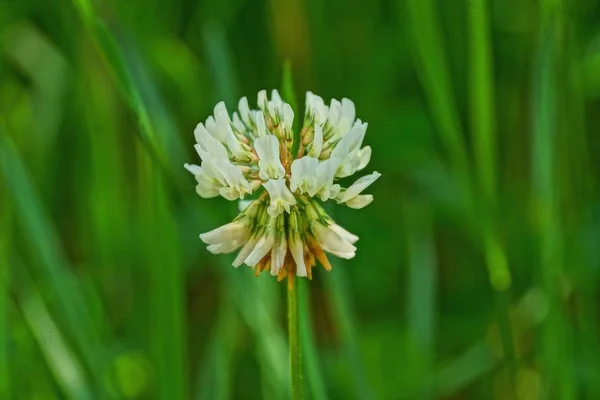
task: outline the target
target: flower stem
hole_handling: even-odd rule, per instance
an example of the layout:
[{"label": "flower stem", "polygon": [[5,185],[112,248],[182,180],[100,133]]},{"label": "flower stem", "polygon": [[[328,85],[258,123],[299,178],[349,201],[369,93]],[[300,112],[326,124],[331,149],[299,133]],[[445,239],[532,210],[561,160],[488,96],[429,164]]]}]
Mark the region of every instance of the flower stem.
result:
[{"label": "flower stem", "polygon": [[288,280],[287,302],[288,306],[288,322],[289,348],[291,379],[292,400],[300,400],[304,399],[303,388],[303,379],[301,359],[301,353],[299,335],[298,297],[298,289],[294,277],[290,276]]}]

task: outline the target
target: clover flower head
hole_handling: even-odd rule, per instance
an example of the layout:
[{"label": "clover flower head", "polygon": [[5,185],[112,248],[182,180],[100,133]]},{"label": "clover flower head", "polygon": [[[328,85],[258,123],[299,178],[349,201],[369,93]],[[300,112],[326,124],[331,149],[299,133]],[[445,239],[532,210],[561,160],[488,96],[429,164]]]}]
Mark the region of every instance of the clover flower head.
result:
[{"label": "clover flower head", "polygon": [[340,101],[333,99],[328,107],[321,97],[307,91],[303,126],[297,138],[293,131],[294,111],[290,105],[282,100],[276,89],[272,91],[270,100],[264,90],[258,93],[258,109],[250,109],[246,96],[240,99],[237,111],[230,116],[223,101],[215,106],[213,115],[195,128],[196,150],[201,160],[200,166],[188,164],[184,167],[196,177],[196,192],[204,199],[221,196],[231,201],[238,200],[244,203],[240,213],[232,222],[199,236],[211,253],[218,254],[239,251],[233,263],[234,268],[244,264],[254,269],[257,275],[266,269],[279,280],[296,276],[312,278],[312,270],[317,261],[327,270],[332,269],[325,252],[345,259],[354,258],[358,237],[336,224],[319,203],[331,200],[355,209],[363,208],[372,202],[374,196],[361,193],[381,175],[377,172],[361,177],[348,188],[342,187],[337,181],[365,168],[370,160],[371,147],[362,146],[368,124],[356,119],[354,102],[345,98]]}]

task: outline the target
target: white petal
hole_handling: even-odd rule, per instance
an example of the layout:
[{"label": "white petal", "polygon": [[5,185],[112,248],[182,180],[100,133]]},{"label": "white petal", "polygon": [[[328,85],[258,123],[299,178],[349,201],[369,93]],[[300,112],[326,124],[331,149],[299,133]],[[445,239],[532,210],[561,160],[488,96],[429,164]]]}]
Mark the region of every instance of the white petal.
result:
[{"label": "white petal", "polygon": [[328,250],[328,252],[340,258],[346,259],[350,259],[354,257],[355,256],[355,252],[350,252],[344,253],[333,251]]},{"label": "white petal", "polygon": [[323,142],[323,136],[322,127],[319,125],[315,125],[314,128],[314,136],[311,148],[308,154],[309,156],[317,158],[320,156],[322,150]]},{"label": "white petal", "polygon": [[277,198],[279,195],[280,188],[279,190],[280,185],[285,185],[284,181],[285,180],[281,179],[279,180],[270,180],[264,183],[263,184],[263,185],[269,194],[269,195],[272,198],[270,199]]},{"label": "white petal", "polygon": [[[201,167],[205,173],[206,176],[211,178],[217,180],[222,187],[228,184],[225,179],[217,167],[218,164],[222,162],[229,163],[228,159],[225,161],[219,160],[211,159],[202,163]],[[195,149],[199,150],[198,148]]]},{"label": "white petal", "polygon": [[290,206],[296,205],[296,199],[285,184],[285,179],[272,180],[272,179],[264,183],[263,185],[268,192],[270,197],[270,203],[266,211],[272,216],[277,216],[283,212],[283,210],[289,213],[290,211]]},{"label": "white petal", "polygon": [[321,97],[313,94],[312,92],[308,91],[306,94],[306,110],[307,114],[312,114],[316,125],[321,125],[327,120],[328,112],[329,112],[328,108]]},{"label": "white petal", "polygon": [[365,147],[361,149],[358,153],[359,160],[359,164],[357,168],[357,172],[365,168],[368,164],[370,160],[371,156],[372,150],[370,146],[365,146]]},{"label": "white petal", "polygon": [[216,116],[216,119],[211,116],[208,117],[205,123],[206,128],[212,137],[216,139],[221,142],[225,142],[226,138],[226,133],[228,116],[225,115],[225,113],[221,113]]},{"label": "white petal", "polygon": [[305,173],[304,168],[303,161],[301,161],[304,157],[303,158],[294,160],[291,165],[291,169],[290,190],[293,192],[297,190],[303,180]]},{"label": "white petal", "polygon": [[332,152],[331,157],[337,157],[341,159],[345,159],[349,153],[353,151],[357,146],[360,146],[365,135],[368,124],[364,123],[356,123],[352,128],[337,144]]},{"label": "white petal", "polygon": [[291,175],[290,188],[293,192],[299,189],[301,193],[312,191],[317,181],[315,176],[318,165],[319,164],[317,159],[309,156],[305,156],[301,158],[293,161],[291,167]]},{"label": "white petal", "polygon": [[215,167],[224,178],[227,187],[220,188],[219,192],[223,197],[231,201],[239,198],[243,199],[245,194],[251,194],[253,190],[253,186],[248,182],[239,168],[228,162],[220,161],[214,161],[212,165]]},{"label": "white petal", "polygon": [[[212,153],[203,146],[199,144],[194,144],[194,148],[202,161],[206,164],[212,164],[216,161],[220,161],[229,162],[229,158],[223,158],[223,154],[219,154],[221,150],[213,151]],[[223,148],[227,154],[227,150],[223,147]],[[215,153],[216,157],[213,156]]]},{"label": "white petal", "polygon": [[278,114],[279,109],[277,105],[273,102],[269,101],[267,104],[267,113],[271,118],[275,118],[279,113]]},{"label": "white petal", "polygon": [[350,129],[355,119],[355,106],[353,102],[347,98],[343,98],[341,104],[341,114],[338,128],[339,132],[338,133],[342,136],[346,134]]},{"label": "white petal", "polygon": [[246,152],[241,144],[235,135],[231,127],[228,124],[227,129],[227,144],[235,158],[240,159],[248,159]]},{"label": "white petal", "polygon": [[349,232],[342,227],[334,223],[333,223],[328,227],[342,237],[345,240],[351,244],[353,244],[359,240],[359,237]]},{"label": "white petal", "polygon": [[341,102],[342,110],[342,116],[347,119],[352,121],[351,122],[353,123],[355,119],[355,106],[353,102],[349,99],[347,98],[343,98]]},{"label": "white petal", "polygon": [[371,174],[360,178],[348,188],[345,192],[341,193],[337,200],[338,203],[343,203],[350,200],[358,195],[366,188],[382,175],[376,171]]},{"label": "white petal", "polygon": [[334,184],[332,185],[324,186],[319,192],[319,196],[324,202],[330,199],[332,199],[338,196],[341,190],[341,186],[338,184]]},{"label": "white petal", "polygon": [[313,196],[324,188],[332,185],[335,173],[339,165],[340,160],[335,157],[330,157],[330,158],[318,164],[315,175],[316,177],[316,186],[312,194],[309,192],[309,196]]},{"label": "white petal", "polygon": [[199,123],[194,130],[194,134],[197,142],[197,146],[200,146],[203,151],[203,153],[197,149],[198,153],[203,160],[208,157],[208,158],[217,159],[228,160],[228,154],[226,149],[221,142],[211,135],[201,122]]},{"label": "white petal", "polygon": [[299,236],[296,232],[291,239],[290,237],[289,244],[290,252],[296,264],[296,272],[297,276],[302,277],[306,277],[307,275],[306,267],[304,261],[303,243]]},{"label": "white petal", "polygon": [[204,136],[206,135],[210,136],[210,135],[204,126],[203,123],[199,123],[194,130],[194,136],[197,143],[200,144],[203,140]]},{"label": "white petal", "polygon": [[279,160],[279,143],[277,139],[274,135],[267,135],[257,138],[254,142],[254,146],[258,156],[260,160],[271,162],[274,160]]},{"label": "white petal", "polygon": [[327,123],[332,127],[337,127],[339,120],[341,112],[342,107],[340,102],[336,99],[332,99],[330,104],[328,118]]},{"label": "white petal", "polygon": [[267,135],[257,138],[254,142],[255,149],[259,158],[259,169],[260,167],[259,175],[261,179],[265,180],[282,178],[285,174],[285,170],[279,158],[279,142],[274,135]]},{"label": "white petal", "polygon": [[249,184],[244,177],[242,172],[239,168],[228,162],[217,161],[213,164],[217,167],[224,177],[229,186],[238,186],[247,187]]},{"label": "white petal", "polygon": [[254,115],[255,123],[257,128],[257,132],[258,138],[267,134],[267,132],[264,115],[262,111],[255,111]]},{"label": "white petal", "polygon": [[183,165],[188,171],[194,175],[196,175],[202,172],[202,170],[200,166],[193,164],[187,164],[187,163]]},{"label": "white petal", "polygon": [[216,180],[208,178],[202,174],[196,175],[197,184],[196,187],[196,191],[199,196],[203,198],[212,198],[218,196],[220,192],[221,185]]},{"label": "white petal", "polygon": [[267,103],[267,95],[266,90],[262,90],[258,92],[257,102],[258,106],[258,107],[262,109],[266,107]]},{"label": "white petal", "polygon": [[239,200],[238,205],[238,210],[241,212],[248,208],[249,205],[251,204],[256,200]]},{"label": "white petal", "polygon": [[245,243],[242,241],[230,241],[228,242],[222,243],[214,245],[208,245],[207,248],[208,251],[214,254],[225,254],[230,253],[234,251],[243,245]]},{"label": "white petal", "polygon": [[215,117],[220,114],[223,114],[227,116],[227,119],[229,119],[227,109],[224,101],[220,101],[222,102],[217,103],[214,108],[214,113]]},{"label": "white petal", "polygon": [[270,252],[273,246],[275,239],[274,235],[263,235],[258,241],[254,248],[248,257],[244,261],[246,265],[253,267],[260,262],[265,255]]},{"label": "white petal", "polygon": [[275,89],[273,89],[271,95],[271,100],[276,106],[280,106],[284,103],[283,102],[277,90]]},{"label": "white petal", "polygon": [[356,209],[360,209],[365,207],[370,204],[373,200],[373,196],[369,194],[365,195],[359,195],[345,202],[346,205],[351,208]]},{"label": "white petal", "polygon": [[250,117],[251,119],[249,104],[248,106],[248,101],[246,97],[242,97],[239,101],[238,106],[241,118],[245,123],[249,125],[250,123]]},{"label": "white petal", "polygon": [[244,122],[240,118],[237,112],[234,112],[233,115],[233,124],[237,131],[242,132],[246,131],[246,127],[244,124]]},{"label": "white petal", "polygon": [[254,248],[259,239],[256,235],[250,238],[242,248],[236,257],[232,264],[236,268],[243,264],[244,260],[248,257]]},{"label": "white petal", "polygon": [[200,234],[200,238],[204,243],[213,245],[220,244],[224,242],[241,240],[247,237],[249,234],[247,227],[244,221],[237,220],[205,233]]},{"label": "white petal", "polygon": [[339,178],[343,178],[351,175],[355,172],[356,172],[355,164],[358,165],[358,159],[356,163],[354,162],[355,160],[352,155],[347,156],[344,160],[339,166],[335,174],[335,177]]},{"label": "white petal", "polygon": [[220,250],[220,249],[222,245],[220,244],[216,244],[218,245],[208,245],[207,248],[208,251],[214,254],[222,254],[222,252]]},{"label": "white petal", "polygon": [[283,122],[286,129],[291,129],[292,127],[294,117],[294,113],[292,108],[289,104],[285,103],[283,106]]},{"label": "white petal", "polygon": [[[332,229],[316,221],[311,227],[316,239],[320,242],[324,250],[341,257],[346,257],[351,258],[356,250],[355,247]],[[340,256],[341,253],[345,256]]]},{"label": "white petal", "polygon": [[232,187],[221,187],[219,190],[219,195],[220,195],[227,200],[232,201],[239,199],[243,199],[244,195],[236,188]]},{"label": "white petal", "polygon": [[359,136],[357,141],[353,143],[350,147],[351,152],[352,151],[361,147],[368,127],[368,123],[367,122],[363,122],[359,119],[357,119],[353,127],[358,127],[360,131],[361,134]]},{"label": "white petal", "polygon": [[197,165],[185,164],[183,166],[195,176],[197,182],[196,191],[201,197],[206,198],[210,198],[215,197],[219,195],[219,189],[221,185],[219,181],[207,171],[207,169]]},{"label": "white petal", "polygon": [[285,259],[287,252],[287,241],[284,233],[283,235],[280,236],[279,241],[271,250],[271,269],[270,271],[271,275],[277,275],[280,271],[284,264]]},{"label": "white petal", "polygon": [[252,192],[258,188],[262,185],[262,181],[258,179],[256,179],[251,181],[250,180],[250,184],[251,192]]}]

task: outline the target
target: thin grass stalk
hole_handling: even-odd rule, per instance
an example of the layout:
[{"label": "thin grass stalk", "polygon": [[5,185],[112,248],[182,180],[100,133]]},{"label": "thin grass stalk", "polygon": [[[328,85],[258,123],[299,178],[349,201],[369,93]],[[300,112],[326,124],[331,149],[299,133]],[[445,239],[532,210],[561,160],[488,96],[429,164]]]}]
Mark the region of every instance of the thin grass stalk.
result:
[{"label": "thin grass stalk", "polygon": [[194,390],[193,398],[197,400],[208,399],[223,400],[230,399],[232,395],[231,391],[232,387],[231,380],[232,375],[231,371],[233,354],[238,333],[240,330],[240,321],[236,313],[234,304],[232,300],[224,295],[223,291],[221,302],[222,302],[216,322],[217,325],[208,343],[207,347],[208,353],[198,369]]},{"label": "thin grass stalk", "polygon": [[309,282],[301,279],[298,283],[298,291],[299,301],[298,305],[299,311],[299,328],[300,342],[302,350],[303,362],[308,381],[308,387],[311,393],[311,398],[320,399],[327,399],[326,385],[324,381],[314,340],[311,321],[311,312],[309,300]]},{"label": "thin grass stalk", "polygon": [[[4,368],[0,368],[0,398],[11,398],[11,378],[9,364],[8,350],[9,338],[8,311],[10,283],[10,272],[9,268],[12,233],[12,217],[10,204],[5,201],[0,211],[0,221],[2,221],[3,227],[0,231],[0,365],[7,366]],[[0,189],[3,189],[3,182],[0,178]]]},{"label": "thin grass stalk", "polygon": [[300,400],[304,399],[303,386],[303,378],[301,352],[299,330],[299,322],[298,291],[296,279],[290,277],[288,282],[287,289],[288,328],[289,342],[289,353],[292,400]]},{"label": "thin grass stalk", "polygon": [[[369,399],[374,398],[374,389],[371,382],[367,378],[364,362],[361,356],[358,338],[359,334],[357,327],[356,319],[353,309],[353,304],[349,292],[349,288],[343,267],[343,261],[337,260],[333,263],[334,273],[329,274],[326,280],[328,295],[331,299],[332,307],[332,312],[335,317],[335,321],[340,333],[341,347],[345,360],[348,364],[351,372],[353,388],[358,399]],[[331,211],[330,215],[335,218],[335,213]]]},{"label": "thin grass stalk", "polygon": [[[571,131],[573,135],[562,138],[562,144],[570,149],[565,154],[569,172],[562,177],[563,195],[569,196],[565,201],[570,212],[577,209],[575,220],[579,229],[589,228],[589,201],[597,197],[593,194],[594,174],[591,164],[591,141],[587,134],[589,127],[586,121],[585,75],[579,65],[584,51],[583,31],[586,29],[579,24],[569,24],[566,30],[566,50],[565,65],[568,87],[568,95],[564,97],[563,104],[567,117],[561,126]],[[589,254],[582,249],[579,244],[574,245],[577,255],[577,275],[581,283],[575,301],[578,343],[577,350],[587,370],[583,375],[580,395],[586,398],[600,398],[600,382],[595,377],[595,371],[600,370],[600,345],[597,339],[600,335],[600,327],[597,315],[596,301],[599,291],[598,273],[589,267]]]},{"label": "thin grass stalk", "polygon": [[436,304],[438,277],[433,220],[433,214],[427,201],[414,199],[406,202],[403,209],[407,225],[408,271],[407,306],[407,317],[410,328],[410,345],[415,346],[419,355],[418,359],[413,358],[411,367],[419,370],[417,392],[419,398],[424,400],[435,398],[434,386],[430,384],[433,379],[433,367],[435,363],[436,331]]},{"label": "thin grass stalk", "polygon": [[561,1],[548,1],[540,4],[542,21],[539,39],[540,46],[536,64],[534,95],[534,119],[532,159],[532,182],[534,206],[538,214],[538,230],[540,237],[540,263],[539,280],[549,303],[549,312],[547,320],[542,326],[540,336],[541,367],[544,375],[543,388],[543,396],[551,395],[563,399],[572,399],[578,397],[575,387],[572,348],[572,332],[564,300],[565,242],[562,233],[562,218],[563,212],[560,202],[560,175],[557,139],[561,132],[557,126],[564,114],[559,106],[559,100],[562,96],[559,74],[561,65],[563,30]]},{"label": "thin grass stalk", "polygon": [[436,3],[432,0],[422,0],[418,1],[406,0],[409,32],[414,44],[414,55],[417,72],[425,93],[434,120],[439,129],[442,141],[451,162],[452,169],[459,174],[460,179],[467,179],[469,172],[469,166],[465,141],[462,135],[462,128],[456,102],[445,50],[448,48],[443,38],[443,31]]},{"label": "thin grass stalk", "polygon": [[44,299],[42,293],[35,283],[33,278],[17,255],[13,255],[11,263],[14,267],[14,281],[19,283],[19,289],[12,292],[14,303],[16,307],[20,312],[57,386],[67,400],[90,400],[98,398],[103,398],[96,389],[94,383],[89,380],[84,367],[85,359],[79,358],[75,349],[59,328],[58,321],[53,316],[49,307],[49,302]]},{"label": "thin grass stalk", "polygon": [[511,276],[504,250],[498,238],[497,228],[494,227],[494,217],[497,212],[496,139],[495,135],[496,123],[493,76],[493,53],[490,36],[488,4],[488,0],[473,0],[468,7],[470,49],[469,53],[470,87],[470,116],[476,166],[476,175],[483,200],[483,246],[491,285],[496,292],[497,321],[500,333],[503,352],[509,371],[510,391],[515,395],[516,358],[512,327],[509,318]]},{"label": "thin grass stalk", "polygon": [[[298,302],[297,306],[298,312],[302,314],[298,316],[299,344],[302,349],[302,358],[306,365],[306,371],[309,378],[309,387],[312,393],[312,397],[322,399],[327,398],[325,387],[320,370],[318,356],[315,348],[310,319],[310,307],[308,297],[308,286],[306,281],[299,279],[296,283],[296,289]],[[286,101],[291,105],[294,110],[299,110],[296,92],[295,90],[291,62],[288,60],[283,63],[282,68],[282,78],[281,87],[282,93]],[[294,119],[294,131],[296,135],[294,139],[294,147],[291,154],[297,154],[300,140],[300,135],[301,115],[297,115]]]},{"label": "thin grass stalk", "polygon": [[183,276],[176,228],[169,217],[171,206],[167,197],[162,174],[144,145],[139,145],[136,150],[138,151],[139,189],[144,197],[144,203],[139,209],[137,225],[140,229],[139,236],[142,244],[149,281],[148,285],[152,295],[148,299],[147,307],[151,323],[151,330],[148,336],[149,350],[153,360],[158,383],[156,399],[187,399],[187,377],[184,372],[187,352],[185,338],[183,334],[187,329],[184,318],[183,289]]},{"label": "thin grass stalk", "polygon": [[489,29],[487,0],[474,0],[469,3],[468,10],[469,14],[470,46],[469,56],[470,84],[470,116],[474,147],[474,157],[476,162],[479,185],[488,203],[494,203],[496,192],[495,111],[494,103],[493,74],[492,67],[493,63]]}]

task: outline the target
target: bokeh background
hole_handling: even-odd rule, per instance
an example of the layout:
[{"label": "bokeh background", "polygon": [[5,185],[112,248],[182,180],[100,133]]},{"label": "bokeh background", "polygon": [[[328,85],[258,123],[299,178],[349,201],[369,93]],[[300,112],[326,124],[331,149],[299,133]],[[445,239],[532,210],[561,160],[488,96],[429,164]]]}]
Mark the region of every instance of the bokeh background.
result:
[{"label": "bokeh background", "polygon": [[196,160],[192,129],[209,115],[216,101],[225,100],[231,110],[243,94],[255,101],[257,90],[277,88],[291,78],[300,105],[308,89],[327,99],[349,97],[356,103],[358,117],[370,123],[365,143],[374,149],[368,172],[378,169],[383,175],[370,189],[376,200],[364,210],[329,208],[336,221],[360,237],[356,259],[335,262],[332,273],[319,269],[311,283],[301,285],[303,352],[307,398],[317,399],[600,399],[599,253],[600,223],[598,178],[600,82],[600,2],[596,0],[402,0],[270,0],[71,0],[0,0],[0,399],[286,399],[289,395],[284,286],[265,274],[257,279],[249,268],[231,269],[231,257],[209,255],[197,235],[229,221],[237,214],[237,206],[222,199],[203,200],[196,196],[194,179],[181,167]]}]

